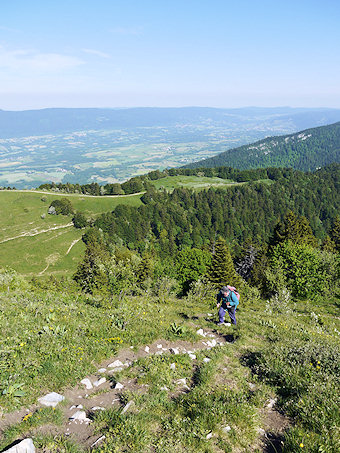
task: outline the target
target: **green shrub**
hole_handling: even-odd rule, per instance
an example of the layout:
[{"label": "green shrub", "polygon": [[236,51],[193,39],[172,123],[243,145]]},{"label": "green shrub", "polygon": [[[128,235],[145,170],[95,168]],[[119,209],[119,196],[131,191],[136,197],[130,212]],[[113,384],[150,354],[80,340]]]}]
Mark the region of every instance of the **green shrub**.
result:
[{"label": "green shrub", "polygon": [[52,202],[49,207],[54,207],[55,209],[56,214],[67,215],[74,213],[73,208],[71,202],[66,198],[60,198],[62,199],[57,199],[52,201]]},{"label": "green shrub", "polygon": [[[273,288],[276,284],[277,289],[282,289],[282,285],[287,287],[294,296],[303,297],[310,297],[318,293],[328,292],[339,284],[339,259],[336,255],[316,249],[310,245],[294,244],[288,241],[275,247],[272,252],[271,263],[271,271],[267,273],[269,284],[270,282]],[[274,277],[272,276],[276,276],[276,282]]]}]

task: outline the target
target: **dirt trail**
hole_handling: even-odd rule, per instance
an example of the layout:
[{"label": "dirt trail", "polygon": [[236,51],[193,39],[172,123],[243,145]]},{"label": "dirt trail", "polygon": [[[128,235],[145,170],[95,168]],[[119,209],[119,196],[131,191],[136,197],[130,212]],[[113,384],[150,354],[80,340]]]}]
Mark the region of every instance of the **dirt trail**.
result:
[{"label": "dirt trail", "polygon": [[[88,391],[82,383],[73,388],[62,391],[68,404],[59,406],[63,412],[65,422],[61,427],[49,426],[39,428],[38,431],[55,435],[62,434],[68,435],[78,443],[86,448],[90,448],[91,446],[100,436],[94,434],[91,422],[89,424],[68,420],[78,409],[74,406],[82,405],[89,418],[93,413],[92,408],[95,407],[111,408],[115,406],[121,406],[119,397],[122,391],[130,390],[133,391],[145,391],[147,386],[140,385],[133,380],[121,381],[124,387],[121,391],[112,387],[112,382],[107,379],[105,383]],[[107,366],[115,360],[119,360],[123,363],[127,363],[132,364],[136,359],[158,354],[170,354],[170,348],[176,348],[180,354],[211,348],[207,343],[210,341],[216,342],[216,345],[224,345],[232,341],[232,335],[221,335],[207,329],[203,329],[208,335],[195,343],[180,340],[175,342],[171,342],[161,339],[149,345],[149,352],[146,352],[144,346],[137,350],[129,348],[121,350],[115,357],[106,360],[98,366],[98,370],[103,367],[108,371],[104,374],[98,373],[86,377],[93,383],[104,376],[114,376]],[[6,415],[0,421],[0,434],[5,428],[21,421],[24,416],[29,412],[33,412],[40,406],[35,405]],[[161,343],[162,348],[158,348]]]},{"label": "dirt trail", "polygon": [[67,256],[75,244],[81,240],[81,238],[77,238],[79,239],[74,240],[71,244],[66,253]]},{"label": "dirt trail", "polygon": [[145,193],[145,191],[140,192],[136,193],[121,195],[92,195],[76,193],[71,193],[55,192],[51,191],[51,192],[46,191],[30,190],[26,190],[14,189],[16,190],[11,190],[11,192],[34,193],[35,193],[47,195],[66,196],[74,196],[90,198],[124,198],[134,196],[141,195]]},{"label": "dirt trail", "polygon": [[60,229],[67,228],[73,226],[73,223],[68,223],[68,224],[52,227],[47,229],[38,231],[34,230],[30,232],[25,232],[13,237],[7,238],[3,240],[0,241],[0,244],[23,237],[30,237],[34,236],[51,231]]},{"label": "dirt trail", "polygon": [[[113,362],[119,360],[124,364],[123,369],[131,366],[133,362],[140,358],[154,355],[174,353],[171,349],[176,348],[179,354],[190,353],[201,350],[208,350],[215,346],[221,346],[233,343],[234,339],[232,335],[218,333],[215,329],[203,329],[206,336],[196,343],[180,340],[172,342],[161,339],[147,346],[150,348],[146,351],[144,346],[138,349],[128,348],[119,351],[115,357],[106,360],[99,366],[96,374],[85,376],[93,383],[106,376],[106,382],[89,390],[79,383],[76,387],[67,389],[62,392],[65,397],[66,404],[58,405],[64,416],[64,422],[62,426],[45,425],[31,431],[25,437],[33,436],[37,434],[67,435],[78,444],[90,451],[94,444],[99,445],[104,438],[101,434],[95,434],[91,421],[69,421],[77,410],[86,410],[86,416],[91,420],[96,410],[106,409],[114,407],[124,407],[120,399],[121,394],[127,390],[134,392],[146,392],[149,386],[145,384],[140,384],[134,379],[122,379],[123,389],[114,388],[115,379],[108,379],[114,376],[114,369],[107,366]],[[287,425],[287,419],[282,416],[274,409],[264,408],[262,414],[265,430],[258,434],[263,438],[262,446],[263,451],[267,451],[267,441],[273,429],[280,428],[280,433]],[[6,428],[21,421],[28,412],[33,412],[41,406],[34,405],[29,408],[5,415],[0,421],[0,434]],[[182,392],[186,393],[191,390],[185,385],[179,385],[174,394],[169,393],[169,398]],[[193,367],[197,361],[193,357]],[[106,371],[100,372],[101,367]]]}]

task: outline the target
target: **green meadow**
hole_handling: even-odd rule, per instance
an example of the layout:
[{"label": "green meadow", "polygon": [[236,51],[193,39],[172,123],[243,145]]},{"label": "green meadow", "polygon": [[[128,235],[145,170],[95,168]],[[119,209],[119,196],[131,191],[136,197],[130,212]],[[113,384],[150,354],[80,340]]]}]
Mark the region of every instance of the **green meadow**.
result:
[{"label": "green meadow", "polygon": [[222,188],[229,187],[232,185],[237,185],[245,183],[237,183],[237,182],[217,177],[191,176],[177,175],[179,176],[168,176],[151,182],[157,189],[161,189],[172,190],[176,188],[185,188],[197,190],[209,189],[211,187],[218,188]]},{"label": "green meadow", "polygon": [[109,197],[96,197],[74,194],[48,193],[29,191],[0,191],[0,267],[10,267],[25,275],[48,275],[55,274],[60,275],[73,273],[84,251],[84,247],[80,239],[84,231],[73,228],[72,224],[72,217],[57,215],[47,215],[49,204],[57,198],[66,197],[70,200],[74,209],[83,213],[88,218],[94,218],[101,213],[111,211],[119,204],[125,204],[131,206],[137,206],[141,203],[140,195]]}]

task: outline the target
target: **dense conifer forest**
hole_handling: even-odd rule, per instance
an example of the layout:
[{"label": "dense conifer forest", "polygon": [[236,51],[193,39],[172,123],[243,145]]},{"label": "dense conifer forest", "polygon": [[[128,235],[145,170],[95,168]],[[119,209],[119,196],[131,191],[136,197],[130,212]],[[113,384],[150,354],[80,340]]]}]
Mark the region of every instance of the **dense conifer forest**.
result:
[{"label": "dense conifer forest", "polygon": [[[257,179],[265,174],[272,178],[264,182],[256,181],[226,189],[211,189],[198,192],[183,188],[171,192],[155,190],[151,185],[142,197],[143,205],[139,207],[118,206],[113,212],[101,215],[95,222],[95,226],[105,232],[112,243],[120,239],[129,248],[142,250],[153,244],[161,254],[166,255],[187,246],[200,247],[212,241],[217,234],[223,237],[230,243],[241,244],[247,241],[257,242],[268,241],[276,224],[290,209],[298,215],[306,217],[310,223],[313,231],[318,239],[322,240],[330,229],[333,220],[340,209],[339,182],[340,166],[335,164],[313,173],[305,173],[288,169],[251,170],[247,172],[248,180]],[[219,174],[231,175],[230,169],[219,169]],[[243,174],[235,171],[236,177]]]}]

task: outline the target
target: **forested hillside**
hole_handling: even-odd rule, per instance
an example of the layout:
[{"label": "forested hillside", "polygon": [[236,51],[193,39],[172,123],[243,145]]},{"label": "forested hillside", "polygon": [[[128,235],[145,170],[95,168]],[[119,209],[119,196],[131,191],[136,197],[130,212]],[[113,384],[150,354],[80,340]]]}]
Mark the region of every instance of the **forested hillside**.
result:
[{"label": "forested hillside", "polygon": [[[321,239],[329,229],[332,221],[340,210],[339,178],[340,174],[340,165],[333,165],[312,173],[305,173],[288,169],[273,169],[265,174],[271,178],[265,182],[250,182],[225,189],[213,189],[197,192],[186,189],[176,189],[171,193],[156,190],[151,186],[142,197],[143,205],[138,208],[119,206],[111,213],[104,214],[96,220],[96,226],[104,231],[112,241],[122,240],[130,248],[145,248],[157,241],[156,247],[163,253],[167,254],[176,249],[186,246],[200,247],[212,240],[217,235],[221,235],[230,242],[242,243],[247,240],[258,241],[267,240],[277,222],[290,210],[307,217],[316,236]],[[248,180],[255,176],[259,177],[259,169],[247,172]]]},{"label": "forested hillside", "polygon": [[275,167],[290,167],[305,171],[311,171],[326,165],[340,161],[340,121],[334,124],[305,130],[298,133],[282,136],[270,137],[252,144],[246,145],[226,151],[214,157],[190,164],[186,168],[229,166],[241,169],[245,169],[274,166]]}]

